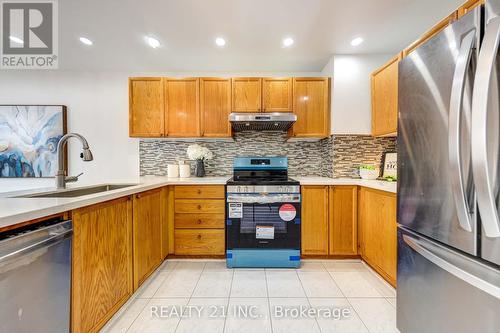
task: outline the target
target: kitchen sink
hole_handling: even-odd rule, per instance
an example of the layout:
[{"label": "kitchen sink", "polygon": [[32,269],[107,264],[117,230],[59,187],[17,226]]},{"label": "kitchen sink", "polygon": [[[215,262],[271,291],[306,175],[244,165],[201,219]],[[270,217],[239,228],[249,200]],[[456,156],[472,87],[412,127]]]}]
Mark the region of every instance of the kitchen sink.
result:
[{"label": "kitchen sink", "polygon": [[80,188],[70,189],[65,189],[56,191],[46,192],[28,195],[19,196],[19,198],[65,198],[78,197],[93,194],[121,189],[137,185],[138,184],[106,184],[102,185],[99,185]]}]

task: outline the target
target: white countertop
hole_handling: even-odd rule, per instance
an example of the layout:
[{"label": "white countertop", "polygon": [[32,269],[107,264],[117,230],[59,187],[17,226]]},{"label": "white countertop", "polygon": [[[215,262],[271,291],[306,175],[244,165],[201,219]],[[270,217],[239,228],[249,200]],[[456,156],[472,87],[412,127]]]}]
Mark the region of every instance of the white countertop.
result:
[{"label": "white countertop", "polygon": [[354,185],[366,187],[388,192],[395,193],[397,192],[397,183],[388,181],[378,180],[350,179],[352,178],[339,178],[317,177],[292,177],[299,181],[301,185]]},{"label": "white countertop", "polygon": [[[0,229],[34,219],[55,214],[106,201],[164,186],[171,185],[224,185],[230,177],[226,177],[180,178],[156,177],[148,176],[117,182],[113,182],[113,184],[138,184],[126,188],[71,198],[15,198],[12,196],[26,195],[50,191],[54,191],[54,188],[47,188],[28,191],[22,191],[6,193],[2,193],[0,199]],[[336,179],[324,177],[292,177],[304,185],[357,185],[395,193],[397,183],[373,180],[349,179]],[[73,184],[67,188],[87,187]]]}]

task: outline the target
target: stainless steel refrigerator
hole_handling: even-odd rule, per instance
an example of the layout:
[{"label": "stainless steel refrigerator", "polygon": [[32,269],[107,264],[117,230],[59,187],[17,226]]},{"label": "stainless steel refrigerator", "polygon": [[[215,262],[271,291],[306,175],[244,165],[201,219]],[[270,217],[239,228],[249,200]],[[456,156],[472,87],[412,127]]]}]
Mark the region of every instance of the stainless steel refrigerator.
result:
[{"label": "stainless steel refrigerator", "polygon": [[500,332],[500,195],[499,159],[500,141],[500,59],[499,53],[500,32],[500,0],[493,0],[469,12],[401,61],[399,69],[398,178],[398,263],[397,294],[397,326],[402,333],[465,332]]}]

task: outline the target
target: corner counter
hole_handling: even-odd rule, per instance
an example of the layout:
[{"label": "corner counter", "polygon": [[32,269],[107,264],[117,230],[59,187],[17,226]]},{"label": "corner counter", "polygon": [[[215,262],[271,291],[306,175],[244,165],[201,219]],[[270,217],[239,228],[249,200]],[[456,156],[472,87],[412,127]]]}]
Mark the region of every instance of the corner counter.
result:
[{"label": "corner counter", "polygon": [[366,180],[362,179],[342,178],[316,177],[292,177],[299,181],[301,185],[343,185],[360,186],[393,193],[397,193],[397,183],[388,181],[378,180]]}]

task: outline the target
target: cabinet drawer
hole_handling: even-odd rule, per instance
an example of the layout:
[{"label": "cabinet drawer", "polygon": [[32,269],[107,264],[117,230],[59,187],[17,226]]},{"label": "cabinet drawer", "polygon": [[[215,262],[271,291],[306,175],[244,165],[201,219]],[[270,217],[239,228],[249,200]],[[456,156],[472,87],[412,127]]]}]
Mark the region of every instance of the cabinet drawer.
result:
[{"label": "cabinet drawer", "polygon": [[225,199],[225,191],[224,186],[220,185],[216,186],[194,186],[175,186],[175,198],[178,199],[205,198],[206,199]]},{"label": "cabinet drawer", "polygon": [[174,220],[175,222],[175,228],[224,228],[224,214],[175,214]]},{"label": "cabinet drawer", "polygon": [[205,230],[193,229],[177,229],[175,232],[175,255],[224,255],[225,251],[225,233],[223,229],[209,229]]},{"label": "cabinet drawer", "polygon": [[184,199],[180,199],[175,201],[175,213],[195,213],[193,214],[202,213],[208,213],[225,214],[225,200],[202,200]]}]

